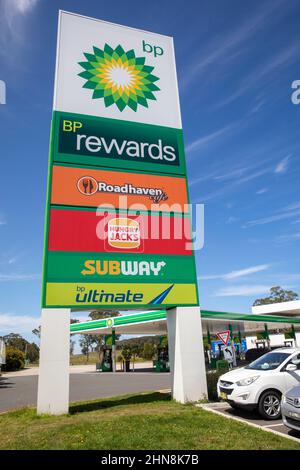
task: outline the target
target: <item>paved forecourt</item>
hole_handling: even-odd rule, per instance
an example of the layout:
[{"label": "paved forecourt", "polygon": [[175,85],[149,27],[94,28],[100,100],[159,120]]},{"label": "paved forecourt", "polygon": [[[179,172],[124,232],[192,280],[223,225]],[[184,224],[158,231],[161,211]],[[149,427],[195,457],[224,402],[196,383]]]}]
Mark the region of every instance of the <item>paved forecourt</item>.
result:
[{"label": "paved forecourt", "polygon": [[[139,371],[127,373],[120,372],[110,373],[87,372],[70,374],[70,402],[96,399],[121,395],[129,393],[136,393],[154,390],[154,391],[170,389],[171,383],[171,378],[169,373],[157,374],[149,369],[148,373]],[[0,412],[28,406],[36,406],[38,377],[37,375],[25,376],[4,376],[0,377]]]}]

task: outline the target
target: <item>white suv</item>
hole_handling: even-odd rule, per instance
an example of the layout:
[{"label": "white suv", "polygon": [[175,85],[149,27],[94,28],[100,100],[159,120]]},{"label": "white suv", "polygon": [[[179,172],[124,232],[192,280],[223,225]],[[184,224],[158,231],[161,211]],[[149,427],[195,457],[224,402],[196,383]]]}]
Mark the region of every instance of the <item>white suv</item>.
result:
[{"label": "white suv", "polygon": [[295,386],[300,384],[300,348],[280,348],[267,353],[245,367],[233,370],[224,374],[219,378],[217,386],[219,398],[225,400],[234,408],[241,407],[251,409],[257,409],[263,418],[272,420],[280,418],[281,412],[281,394]]}]

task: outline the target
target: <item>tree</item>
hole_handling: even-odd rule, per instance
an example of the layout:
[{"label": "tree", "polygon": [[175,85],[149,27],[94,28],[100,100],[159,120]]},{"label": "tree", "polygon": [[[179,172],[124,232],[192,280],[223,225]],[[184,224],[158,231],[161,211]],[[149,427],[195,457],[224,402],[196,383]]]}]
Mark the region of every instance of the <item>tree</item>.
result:
[{"label": "tree", "polygon": [[35,362],[38,361],[39,357],[39,349],[38,345],[34,342],[30,343],[19,334],[11,333],[3,337],[5,343],[7,348],[12,348],[20,351],[25,355],[25,359],[27,359],[31,362]]},{"label": "tree", "polygon": [[[76,340],[74,340],[72,335],[70,335],[70,355],[71,357],[74,353],[74,350],[76,342]],[[76,319],[71,318],[70,320],[70,324],[78,323],[79,321],[80,320]]]},{"label": "tree", "polygon": [[32,332],[36,337],[37,335],[37,337],[40,341],[41,331],[41,326],[38,326],[38,328],[33,329]]},{"label": "tree", "polygon": [[74,353],[74,350],[76,342],[75,340],[70,339],[70,355],[71,357]]},{"label": "tree", "polygon": [[32,343],[28,343],[26,349],[26,359],[27,359],[31,362],[37,362],[39,359],[39,347],[34,342]]},{"label": "tree", "polygon": [[111,317],[115,317],[120,315],[120,311],[112,309],[108,310],[97,310],[90,312],[89,317],[93,320],[103,319]]},{"label": "tree", "polygon": [[79,343],[80,345],[82,354],[85,354],[87,362],[88,362],[89,358],[89,354],[94,343],[95,342],[94,335],[85,334],[81,334],[80,337]]},{"label": "tree", "polygon": [[142,354],[143,348],[138,344],[132,344],[134,345],[129,345],[129,346],[131,350],[132,356],[133,368],[134,370],[134,365],[137,357],[138,357]]},{"label": "tree", "polygon": [[6,352],[6,364],[2,366],[4,371],[13,371],[23,369],[25,365],[25,356],[23,352],[18,349],[11,347],[7,347]]},{"label": "tree", "polygon": [[270,304],[274,303],[278,303],[296,300],[298,299],[298,294],[294,292],[291,290],[286,290],[279,286],[275,286],[270,289],[270,296],[263,298],[256,299],[254,303],[253,304],[254,306]]},{"label": "tree", "polygon": [[155,354],[155,349],[156,351],[155,345],[150,343],[145,343],[144,346],[142,354],[142,357],[147,360],[152,360]]},{"label": "tree", "polygon": [[132,356],[132,351],[131,347],[127,345],[126,347],[126,345],[124,346],[123,347],[121,351],[122,356],[125,362],[126,361],[130,361],[130,360]]},{"label": "tree", "polygon": [[26,345],[29,343],[19,334],[11,333],[3,337],[6,347],[9,347],[17,349],[23,352],[24,353],[26,349]]}]

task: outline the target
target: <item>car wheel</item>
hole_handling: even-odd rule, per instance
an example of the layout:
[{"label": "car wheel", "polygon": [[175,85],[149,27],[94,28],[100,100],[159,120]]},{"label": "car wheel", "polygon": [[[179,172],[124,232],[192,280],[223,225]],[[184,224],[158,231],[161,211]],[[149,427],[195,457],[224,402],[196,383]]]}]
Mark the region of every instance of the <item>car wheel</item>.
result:
[{"label": "car wheel", "polygon": [[258,410],[260,414],[264,419],[271,420],[275,420],[281,418],[281,394],[275,390],[271,390],[263,393],[259,400],[258,406]]},{"label": "car wheel", "polygon": [[236,403],[232,402],[228,402],[231,407],[231,408],[235,409],[239,409],[239,407]]}]

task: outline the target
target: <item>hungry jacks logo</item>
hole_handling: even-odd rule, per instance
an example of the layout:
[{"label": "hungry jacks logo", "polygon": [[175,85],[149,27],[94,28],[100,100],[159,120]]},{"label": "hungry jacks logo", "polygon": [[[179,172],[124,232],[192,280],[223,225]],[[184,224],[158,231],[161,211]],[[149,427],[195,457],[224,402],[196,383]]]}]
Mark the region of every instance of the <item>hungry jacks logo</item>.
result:
[{"label": "hungry jacks logo", "polygon": [[129,218],[123,217],[115,218],[108,221],[107,228],[107,237],[108,243],[111,247],[115,248],[124,249],[130,249],[139,248],[141,241],[141,236],[139,223],[135,220]]}]

